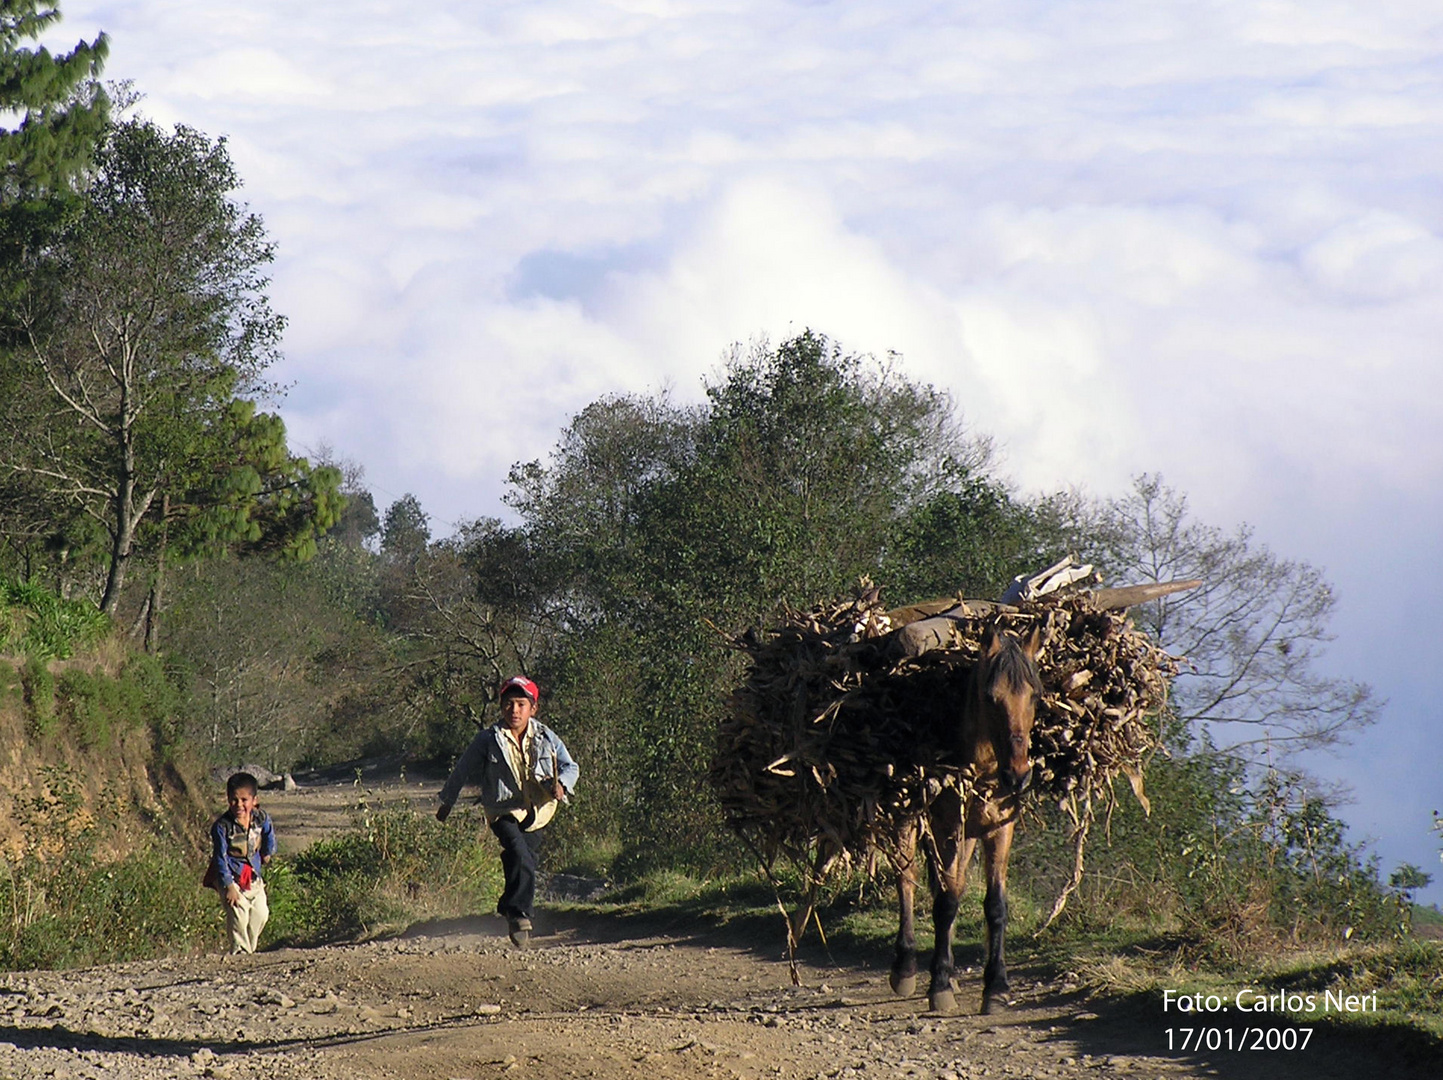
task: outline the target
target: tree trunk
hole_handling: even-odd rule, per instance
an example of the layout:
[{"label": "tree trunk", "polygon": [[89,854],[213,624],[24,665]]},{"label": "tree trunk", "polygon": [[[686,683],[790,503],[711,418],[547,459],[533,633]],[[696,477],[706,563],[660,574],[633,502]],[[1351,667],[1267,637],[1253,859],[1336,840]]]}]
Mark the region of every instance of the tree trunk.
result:
[{"label": "tree trunk", "polygon": [[[106,586],[100,604],[101,611],[113,617],[117,608],[128,562],[133,549],[136,529],[152,503],[157,492],[154,487],[141,498],[136,497],[136,469],[133,436],[129,423],[124,421],[118,434],[121,452],[121,477],[115,493],[115,525],[112,537],[111,557]],[[126,401],[128,396],[123,392],[122,401]],[[129,406],[122,404],[123,411]]]},{"label": "tree trunk", "polygon": [[124,493],[117,496],[116,527],[112,537],[112,547],[105,588],[100,603],[100,611],[113,617],[118,604],[120,591],[123,586],[126,566],[133,542],[133,527],[130,523],[129,505],[131,501],[130,492],[133,482],[128,477],[123,485]]},{"label": "tree trunk", "polygon": [[126,380],[121,381],[120,427],[114,433],[118,447],[121,466],[119,480],[114,493],[114,526],[110,561],[106,584],[100,604],[101,611],[114,618],[124,580],[126,566],[133,544],[135,521],[133,514],[135,479],[134,452],[129,429],[129,386]]},{"label": "tree trunk", "polygon": [[144,650],[151,655],[155,655],[158,650],[158,640],[165,571],[165,561],[168,537],[169,497],[168,493],[162,496],[161,523],[161,534],[155,570],[148,599],[145,627]]}]

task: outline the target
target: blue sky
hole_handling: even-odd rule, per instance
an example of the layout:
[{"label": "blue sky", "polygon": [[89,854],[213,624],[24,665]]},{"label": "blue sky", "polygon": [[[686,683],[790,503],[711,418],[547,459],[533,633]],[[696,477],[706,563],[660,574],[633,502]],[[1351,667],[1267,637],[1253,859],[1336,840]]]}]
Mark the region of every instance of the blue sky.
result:
[{"label": "blue sky", "polygon": [[271,298],[291,320],[281,378],[293,385],[283,410],[296,444],[328,444],[365,465],[380,502],[414,491],[441,525],[495,512],[510,463],[544,455],[569,414],[604,392],[670,389],[691,399],[730,343],[818,328],[854,351],[901,352],[906,373],[950,389],[971,425],[998,438],[1007,473],[1025,493],[1081,484],[1097,494],[1121,493],[1136,472],[1160,471],[1204,520],[1228,528],[1246,520],[1274,551],[1324,567],[1342,595],[1331,662],[1390,701],[1381,722],[1342,756],[1313,766],[1354,786],[1356,802],[1343,809],[1357,839],[1373,838],[1386,870],[1407,859],[1443,878],[1428,821],[1443,804],[1438,570],[1443,494],[1443,9],[1425,0],[1255,0],[915,3],[677,0],[283,4],[269,0],[66,2],[57,45],[106,29],[113,41],[108,77],[134,79],[147,115],[228,136],[249,200],[280,245]]}]

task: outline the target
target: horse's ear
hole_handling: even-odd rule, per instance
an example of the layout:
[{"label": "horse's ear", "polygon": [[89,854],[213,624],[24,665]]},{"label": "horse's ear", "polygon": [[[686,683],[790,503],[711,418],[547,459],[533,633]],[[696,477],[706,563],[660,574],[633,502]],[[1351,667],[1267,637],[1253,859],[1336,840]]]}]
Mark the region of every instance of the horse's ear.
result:
[{"label": "horse's ear", "polygon": [[1044,629],[1041,623],[1036,623],[1022,646],[1024,653],[1031,659],[1035,661],[1043,643]]},{"label": "horse's ear", "polygon": [[985,629],[980,643],[983,659],[990,659],[996,656],[1001,651],[1003,644],[1003,638],[994,624],[989,624]]}]

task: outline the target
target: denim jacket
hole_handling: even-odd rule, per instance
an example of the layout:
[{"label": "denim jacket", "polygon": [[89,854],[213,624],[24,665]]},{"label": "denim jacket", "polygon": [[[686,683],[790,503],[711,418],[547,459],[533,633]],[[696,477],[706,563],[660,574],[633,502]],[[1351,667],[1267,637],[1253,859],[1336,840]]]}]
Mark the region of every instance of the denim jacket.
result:
[{"label": "denim jacket", "polygon": [[[502,744],[503,732],[500,724],[481,729],[460,757],[439,795],[440,803],[453,805],[465,783],[474,782],[480,787],[480,802],[488,817],[531,810],[525,793],[519,790]],[[548,790],[554,777],[558,777],[567,793],[573,792],[579,773],[579,766],[571,757],[560,737],[547,726],[534,719],[531,723],[533,743],[532,779]]]},{"label": "denim jacket", "polygon": [[262,859],[275,853],[278,846],[270,817],[258,807],[253,810],[249,829],[242,828],[228,810],[218,817],[211,828],[211,844],[212,850],[211,871],[206,880],[216,882],[221,890],[233,883],[239,884],[244,864],[250,863],[253,880],[262,877]]}]

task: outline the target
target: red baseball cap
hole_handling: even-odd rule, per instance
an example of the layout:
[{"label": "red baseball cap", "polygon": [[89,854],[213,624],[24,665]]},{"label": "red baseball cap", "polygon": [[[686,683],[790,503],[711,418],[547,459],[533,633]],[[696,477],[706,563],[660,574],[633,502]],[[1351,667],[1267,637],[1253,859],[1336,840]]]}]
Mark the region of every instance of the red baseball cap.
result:
[{"label": "red baseball cap", "polygon": [[505,696],[509,690],[520,689],[534,704],[538,702],[539,692],[537,685],[531,680],[519,675],[507,680],[502,684],[498,695],[498,699]]}]

